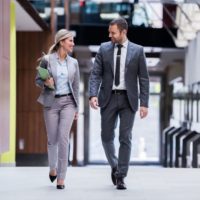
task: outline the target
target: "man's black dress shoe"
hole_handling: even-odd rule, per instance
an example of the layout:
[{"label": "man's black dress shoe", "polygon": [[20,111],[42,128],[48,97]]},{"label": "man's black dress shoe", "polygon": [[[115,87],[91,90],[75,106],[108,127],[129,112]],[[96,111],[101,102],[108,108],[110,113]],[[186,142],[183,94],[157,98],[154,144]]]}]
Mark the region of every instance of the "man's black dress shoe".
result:
[{"label": "man's black dress shoe", "polygon": [[65,187],[65,185],[57,185],[57,189],[64,189]]},{"label": "man's black dress shoe", "polygon": [[117,187],[115,187],[119,190],[123,190],[127,189],[127,188],[122,177],[118,177],[117,180]]},{"label": "man's black dress shoe", "polygon": [[54,182],[57,177],[58,176],[53,176],[49,174],[49,178],[51,182]]},{"label": "man's black dress shoe", "polygon": [[111,178],[114,185],[116,185],[116,175],[115,174],[117,170],[117,167],[113,167],[115,168],[112,168],[111,174]]}]

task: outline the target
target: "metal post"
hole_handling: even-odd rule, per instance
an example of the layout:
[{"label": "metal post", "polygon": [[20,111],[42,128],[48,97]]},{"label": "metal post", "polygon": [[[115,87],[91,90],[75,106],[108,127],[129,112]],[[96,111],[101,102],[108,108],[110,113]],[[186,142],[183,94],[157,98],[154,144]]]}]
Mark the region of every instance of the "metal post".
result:
[{"label": "metal post", "polygon": [[52,35],[54,36],[56,32],[57,28],[57,16],[55,12],[54,13],[55,4],[55,0],[51,0],[50,4],[51,2],[51,13],[50,17],[51,21],[50,22]]},{"label": "metal post", "polygon": [[69,10],[70,0],[64,0],[64,4],[65,14],[65,28],[68,29],[69,29],[70,23],[70,17]]}]

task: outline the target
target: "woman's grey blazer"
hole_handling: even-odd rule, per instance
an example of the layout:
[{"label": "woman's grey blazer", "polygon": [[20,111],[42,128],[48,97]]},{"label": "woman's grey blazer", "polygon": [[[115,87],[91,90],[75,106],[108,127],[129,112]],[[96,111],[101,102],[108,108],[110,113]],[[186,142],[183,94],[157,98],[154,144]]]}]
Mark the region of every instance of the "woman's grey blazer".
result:
[{"label": "woman's grey blazer", "polygon": [[[77,109],[78,112],[79,104],[79,80],[80,82],[79,66],[77,60],[68,55],[67,58],[67,65],[69,76],[69,85],[73,95]],[[38,99],[36,100],[40,103],[45,107],[51,107],[55,99],[55,90],[50,89],[44,85],[44,80],[41,79],[38,73],[37,73],[35,81],[37,86],[38,86],[43,89],[42,90],[40,95]],[[56,64],[57,60],[56,53],[52,53],[52,54],[45,55],[42,59],[40,63],[40,66],[48,69],[49,73],[53,78],[54,79],[55,87],[56,88],[57,79]]]}]

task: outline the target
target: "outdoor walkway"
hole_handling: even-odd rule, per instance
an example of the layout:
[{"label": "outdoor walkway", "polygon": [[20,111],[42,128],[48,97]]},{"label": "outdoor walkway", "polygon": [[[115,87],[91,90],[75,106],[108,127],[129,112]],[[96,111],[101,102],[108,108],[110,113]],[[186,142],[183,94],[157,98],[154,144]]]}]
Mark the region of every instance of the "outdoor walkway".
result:
[{"label": "outdoor walkway", "polygon": [[173,169],[157,167],[138,167],[140,166],[130,167],[129,174],[125,181],[127,184],[128,189],[121,191],[115,189],[110,180],[110,168],[107,166],[90,166],[86,167],[69,167],[68,170],[66,184],[66,189],[62,190],[57,190],[54,183],[52,184],[48,179],[48,167],[0,167],[0,200],[200,200],[200,169]]}]

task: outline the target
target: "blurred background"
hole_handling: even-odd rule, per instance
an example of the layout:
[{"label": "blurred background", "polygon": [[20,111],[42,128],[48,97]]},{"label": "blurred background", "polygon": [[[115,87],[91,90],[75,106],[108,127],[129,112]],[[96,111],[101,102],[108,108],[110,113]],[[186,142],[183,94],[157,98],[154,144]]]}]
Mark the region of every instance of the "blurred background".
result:
[{"label": "blurred background", "polygon": [[[72,56],[78,59],[81,74],[80,93],[80,115],[78,121],[73,123],[70,140],[70,164],[74,166],[83,166],[91,164],[107,164],[101,143],[100,132],[100,116],[99,111],[90,110],[88,103],[88,80],[95,56],[101,42],[108,41],[108,23],[113,19],[122,15],[127,21],[129,26],[128,35],[129,40],[143,46],[145,51],[150,79],[150,99],[149,116],[141,121],[137,113],[133,131],[133,145],[131,159],[131,164],[146,165],[157,165],[167,167],[200,167],[200,124],[199,120],[200,82],[200,56],[200,2],[183,0],[176,1],[164,0],[123,0],[119,1],[97,0],[0,0],[0,7],[0,138],[0,166],[47,166],[47,158],[46,135],[41,107],[36,101],[40,91],[35,85],[34,80],[38,63],[37,59],[41,57],[43,52],[47,53],[49,46],[53,43],[55,32],[63,27],[72,30],[75,35],[75,48]],[[118,135],[116,130],[116,145],[118,146]]]}]

